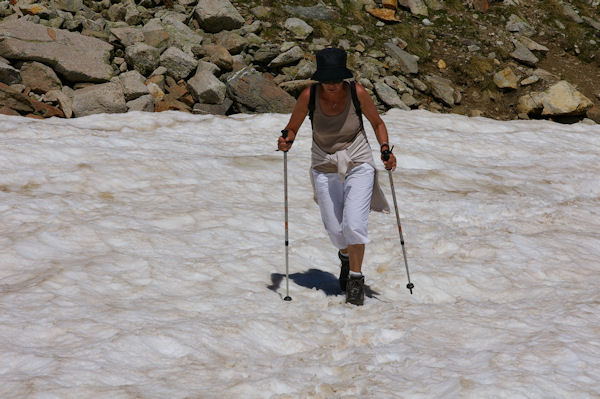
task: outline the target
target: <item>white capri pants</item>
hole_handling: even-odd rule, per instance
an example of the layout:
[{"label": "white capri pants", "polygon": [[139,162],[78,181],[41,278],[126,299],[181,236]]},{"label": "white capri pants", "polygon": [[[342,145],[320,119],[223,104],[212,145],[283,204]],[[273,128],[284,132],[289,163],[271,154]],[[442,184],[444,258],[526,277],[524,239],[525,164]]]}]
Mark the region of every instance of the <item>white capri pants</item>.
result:
[{"label": "white capri pants", "polygon": [[337,173],[326,173],[313,170],[314,184],[323,223],[334,246],[340,249],[356,244],[365,244],[369,242],[367,231],[368,219],[373,188],[375,171],[371,165],[364,163],[353,168],[342,183]]}]

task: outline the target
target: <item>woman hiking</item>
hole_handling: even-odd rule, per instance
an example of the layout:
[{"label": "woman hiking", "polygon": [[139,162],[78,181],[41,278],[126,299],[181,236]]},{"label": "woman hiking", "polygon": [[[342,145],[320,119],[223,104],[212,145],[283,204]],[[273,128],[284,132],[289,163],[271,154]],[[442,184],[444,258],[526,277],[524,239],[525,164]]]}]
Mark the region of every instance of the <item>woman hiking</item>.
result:
[{"label": "woman hiking", "polygon": [[[337,48],[326,48],[316,53],[317,69],[312,78],[319,83],[303,90],[296,103],[286,128],[288,136],[278,138],[278,150],[289,151],[307,114],[311,116],[313,137],[311,153],[311,176],[316,201],[319,206],[323,223],[333,245],[337,248],[341,264],[339,279],[341,289],[346,292],[346,302],[361,306],[364,301],[364,279],[362,268],[365,246],[369,241],[367,231],[368,218],[370,210],[389,212],[389,206],[379,186],[373,156],[362,122],[362,113],[369,120],[379,143],[385,168],[394,170],[396,166],[395,156],[390,152],[387,129],[370,96],[362,85],[346,80],[354,77],[346,65],[347,57],[345,50]],[[384,161],[384,150],[389,158]]]}]

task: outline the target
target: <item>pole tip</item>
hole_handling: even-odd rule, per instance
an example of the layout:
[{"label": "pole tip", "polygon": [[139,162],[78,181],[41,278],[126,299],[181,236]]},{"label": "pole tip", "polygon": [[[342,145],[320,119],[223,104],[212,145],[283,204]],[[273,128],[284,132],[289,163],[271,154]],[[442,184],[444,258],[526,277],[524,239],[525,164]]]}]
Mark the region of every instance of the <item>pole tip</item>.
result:
[{"label": "pole tip", "polygon": [[415,284],[409,283],[408,283],[406,287],[408,288],[406,289],[409,289],[411,295],[413,294],[412,289],[413,291],[414,285]]},{"label": "pole tip", "polygon": [[292,301],[292,298],[290,296],[286,296],[285,298],[284,296],[284,301]]}]

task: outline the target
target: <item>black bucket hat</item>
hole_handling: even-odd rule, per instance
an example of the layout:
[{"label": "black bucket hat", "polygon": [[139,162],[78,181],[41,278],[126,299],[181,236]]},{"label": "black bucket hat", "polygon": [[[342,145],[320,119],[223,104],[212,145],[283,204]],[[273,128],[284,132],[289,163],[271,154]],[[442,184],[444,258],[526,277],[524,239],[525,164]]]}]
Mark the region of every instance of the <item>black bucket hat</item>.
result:
[{"label": "black bucket hat", "polygon": [[337,48],[326,48],[321,50],[316,54],[317,70],[313,75],[311,79],[321,82],[330,82],[341,81],[348,78],[352,78],[353,76],[352,72],[346,67],[347,55],[343,49]]}]

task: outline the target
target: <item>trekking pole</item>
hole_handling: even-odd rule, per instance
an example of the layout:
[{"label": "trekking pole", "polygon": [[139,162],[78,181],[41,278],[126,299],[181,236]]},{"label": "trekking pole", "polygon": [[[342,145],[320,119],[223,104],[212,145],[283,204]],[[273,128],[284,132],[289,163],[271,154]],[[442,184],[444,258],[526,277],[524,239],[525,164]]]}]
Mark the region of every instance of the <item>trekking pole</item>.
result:
[{"label": "trekking pole", "polygon": [[[402,249],[405,266],[407,275],[408,283],[406,287],[410,292],[412,296],[413,293],[414,284],[411,283],[410,276],[405,248],[398,208],[395,191],[392,175],[392,170],[387,168],[392,193],[395,211],[399,233],[400,240]],[[386,162],[388,160],[393,149],[393,147],[390,149],[382,151],[383,158]]]},{"label": "trekking pole", "polygon": [[[289,263],[288,250],[289,246],[288,231],[288,195],[287,172],[287,151],[284,151],[284,197],[285,219],[285,251],[286,273],[286,295],[284,298],[285,301],[291,301],[292,299],[289,295]],[[287,139],[288,131],[285,129],[281,131],[283,139]]]}]

